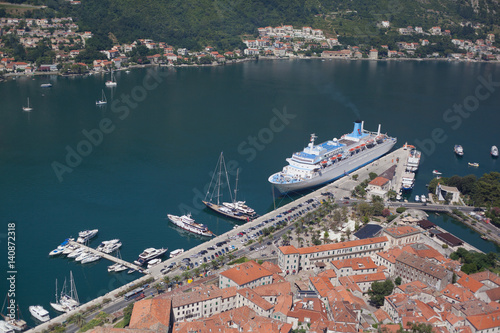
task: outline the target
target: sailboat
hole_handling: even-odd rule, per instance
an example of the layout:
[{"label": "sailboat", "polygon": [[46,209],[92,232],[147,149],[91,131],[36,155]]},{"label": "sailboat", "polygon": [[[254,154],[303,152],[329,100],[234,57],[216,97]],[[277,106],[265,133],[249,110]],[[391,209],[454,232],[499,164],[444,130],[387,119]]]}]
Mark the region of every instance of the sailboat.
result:
[{"label": "sailboat", "polygon": [[34,109],[30,107],[29,102],[29,96],[27,99],[27,106],[23,106],[23,111],[27,111],[28,112],[33,110]]},{"label": "sailboat", "polygon": [[221,152],[220,156],[217,163],[214,173],[205,198],[202,202],[209,208],[216,212],[228,217],[236,219],[245,221],[249,220],[249,217],[234,209],[228,207],[220,203],[221,192],[220,189],[222,185],[221,175],[224,173],[226,179],[226,183],[228,188],[232,203],[234,203],[230,187],[228,174],[224,159],[223,152]]},{"label": "sailboat", "polygon": [[250,218],[255,216],[256,215],[255,210],[247,206],[245,201],[237,201],[238,181],[239,169],[237,169],[237,173],[233,200],[232,202],[223,202],[224,206],[234,210],[248,216]]},{"label": "sailboat", "polygon": [[56,292],[55,294],[56,298],[56,302],[50,304],[56,311],[63,312],[70,312],[76,308],[80,305],[77,292],[72,273],[70,270],[70,292],[68,296],[66,289],[66,278],[60,295],[58,295],[57,290],[57,278],[56,281]]},{"label": "sailboat", "polygon": [[115,78],[114,77],[112,69],[111,71],[111,75],[110,80],[106,81],[105,85],[107,86],[105,87],[113,87],[117,86],[117,83]]},{"label": "sailboat", "polygon": [[104,92],[104,90],[102,90],[102,95],[101,100],[97,100],[96,102],[96,106],[97,104],[98,106],[107,104],[107,101],[106,96]]}]

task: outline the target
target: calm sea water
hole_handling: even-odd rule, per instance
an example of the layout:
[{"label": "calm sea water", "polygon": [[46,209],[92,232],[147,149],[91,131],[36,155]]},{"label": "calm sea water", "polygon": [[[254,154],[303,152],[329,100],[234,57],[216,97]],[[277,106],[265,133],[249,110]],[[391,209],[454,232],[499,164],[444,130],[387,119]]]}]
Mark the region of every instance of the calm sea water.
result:
[{"label": "calm sea water", "polygon": [[[61,282],[72,269],[81,301],[87,301],[127,282],[133,278],[126,274],[107,274],[105,261],[85,266],[63,258],[49,258],[48,253],[67,237],[85,229],[99,228],[99,237],[91,244],[95,246],[102,240],[120,238],[124,244],[120,255],[131,262],[146,247],[191,248],[204,240],[175,230],[166,220],[167,213],[178,214],[187,211],[218,235],[234,227],[235,222],[220,218],[200,206],[219,154],[223,151],[235,182],[235,169],[240,168],[238,198],[246,201],[261,214],[273,209],[273,198],[267,177],[282,168],[289,154],[306,146],[310,133],[317,133],[320,142],[352,131],[352,122],[359,118],[365,121],[365,128],[375,131],[380,122],[383,131],[398,137],[398,144],[424,142],[426,158],[419,171],[414,193],[424,193],[426,184],[432,179],[432,170],[437,169],[445,175],[474,173],[479,176],[493,170],[499,171],[498,161],[490,159],[489,150],[493,144],[500,146],[499,123],[500,87],[489,87],[493,91],[476,106],[471,104],[478,88],[483,95],[488,91],[478,87],[481,77],[500,81],[500,66],[493,64],[432,62],[302,61],[261,61],[211,68],[155,69],[157,75],[150,78],[144,69],[117,73],[118,87],[113,89],[103,87],[106,77],[98,76],[69,78],[55,77],[19,78],[0,84],[0,216],[2,220],[0,266],[7,272],[6,232],[8,222],[16,221],[16,299],[25,318],[29,318],[28,305],[40,304],[49,309],[49,302],[54,300],[56,278]],[[442,226],[456,230],[461,238],[486,251],[498,250],[475,234],[461,231],[460,226],[443,219]],[[471,111],[455,129],[458,119],[447,123],[442,117],[448,109],[465,102]],[[463,144],[466,156],[460,160],[454,157],[453,144]],[[79,150],[84,156],[79,160],[73,156],[68,167],[66,160],[67,151]],[[103,107],[94,106],[103,88],[109,104]],[[54,169],[54,161],[67,167],[59,180]],[[21,111],[28,97],[34,110],[29,113]],[[84,132],[93,133],[94,144],[89,144]],[[480,163],[480,167],[472,169],[467,166],[468,161]],[[0,285],[0,295],[6,295],[7,282]],[[41,83],[53,83],[50,89],[39,88]],[[439,140],[432,139],[432,132],[440,130]],[[95,131],[100,128],[106,131],[101,138]],[[285,203],[286,199],[277,199],[277,204]]]}]

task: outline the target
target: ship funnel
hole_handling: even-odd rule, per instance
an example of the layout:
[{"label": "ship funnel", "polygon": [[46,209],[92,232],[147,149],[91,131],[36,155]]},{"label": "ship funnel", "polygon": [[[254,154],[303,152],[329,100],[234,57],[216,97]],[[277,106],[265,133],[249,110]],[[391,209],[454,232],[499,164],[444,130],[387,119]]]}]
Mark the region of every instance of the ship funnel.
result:
[{"label": "ship funnel", "polygon": [[362,121],[361,124],[361,130],[363,133],[364,127],[364,121]]},{"label": "ship funnel", "polygon": [[360,137],[362,133],[362,123],[360,121],[356,121],[354,124],[353,136],[356,137]]},{"label": "ship funnel", "polygon": [[380,135],[381,129],[381,124],[378,125],[378,130],[377,135]]}]

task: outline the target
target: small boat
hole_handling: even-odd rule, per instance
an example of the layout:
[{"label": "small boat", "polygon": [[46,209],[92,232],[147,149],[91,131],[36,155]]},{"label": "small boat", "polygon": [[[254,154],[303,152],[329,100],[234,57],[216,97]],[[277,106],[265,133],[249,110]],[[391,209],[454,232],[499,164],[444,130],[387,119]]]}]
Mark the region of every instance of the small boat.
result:
[{"label": "small boat", "polygon": [[126,70],[125,73],[129,74],[130,72],[130,70]]},{"label": "small boat", "polygon": [[40,305],[37,305],[33,306],[29,306],[29,310],[32,316],[38,320],[42,322],[46,322],[46,321],[50,320],[49,312],[46,310]]},{"label": "small boat", "polygon": [[486,235],[482,235],[481,238],[484,240],[488,240],[487,236]]},{"label": "small boat", "polygon": [[107,81],[106,80],[105,86],[108,87],[116,87],[117,85],[116,79],[114,77],[112,69],[111,72],[111,79]]},{"label": "small boat", "polygon": [[127,273],[127,274],[131,274],[137,271],[134,269],[130,269]]},{"label": "small boat", "polygon": [[102,90],[102,94],[101,99],[96,101],[96,105],[99,106],[107,104],[107,101],[106,96],[104,92],[104,90]]},{"label": "small boat", "polygon": [[6,321],[0,320],[0,332],[3,333],[14,333],[14,327],[12,326],[8,323]]},{"label": "small boat", "polygon": [[78,243],[84,243],[97,235],[98,231],[98,229],[95,229],[91,230],[87,230],[79,232],[79,236],[77,240]]},{"label": "small boat", "polygon": [[41,84],[40,87],[44,88],[48,88],[52,87],[52,84],[50,83],[43,83],[45,84]]},{"label": "small boat", "polygon": [[415,201],[418,202],[420,201],[420,196],[418,195],[415,196]]},{"label": "small boat", "polygon": [[468,165],[472,167],[479,167],[479,164],[475,162],[468,162]]},{"label": "small boat", "polygon": [[442,173],[437,170],[433,170],[432,174],[433,173],[435,175],[442,175]]},{"label": "small boat", "polygon": [[460,145],[455,145],[454,147],[454,151],[457,156],[462,156],[464,155],[464,151],[462,146]]},{"label": "small boat", "polygon": [[161,263],[162,261],[161,259],[157,258],[158,259],[154,259],[148,262],[147,268],[149,269]]},{"label": "small boat", "polygon": [[491,156],[495,158],[499,156],[499,152],[497,146],[492,146],[490,152]]},{"label": "small boat", "polygon": [[169,258],[172,258],[181,254],[184,252],[184,249],[177,249],[173,251],[172,251],[169,256],[171,257]]},{"label": "small boat", "polygon": [[101,259],[101,257],[97,255],[93,254],[89,256],[84,258],[81,262],[83,264],[90,263]]},{"label": "small boat", "polygon": [[76,245],[70,244],[63,250],[62,254],[67,255],[68,255],[80,248]]},{"label": "small boat", "polygon": [[75,250],[66,256],[69,258],[76,258],[80,256],[84,251],[85,253],[85,249],[83,248],[79,248]]},{"label": "small boat", "polygon": [[422,203],[426,203],[427,201],[427,199],[425,195],[421,195],[420,199]]},{"label": "small boat", "polygon": [[27,322],[22,319],[21,318],[20,310],[19,309],[19,305],[15,306],[17,307],[17,314],[14,318],[10,317],[13,316],[16,311],[12,308],[8,310],[9,316],[3,313],[4,311],[5,305],[8,304],[12,307],[9,295],[9,293],[7,293],[2,310],[0,314],[10,327],[17,331],[21,331],[26,329],[27,327]]},{"label": "small boat", "polygon": [[34,108],[30,107],[29,102],[29,96],[27,99],[27,106],[23,106],[23,111],[29,112],[33,110],[33,109]]},{"label": "small boat", "polygon": [[396,200],[400,201],[401,199],[402,198],[400,194],[397,194],[396,196]]},{"label": "small boat", "polygon": [[82,261],[88,257],[92,255],[93,254],[87,251],[83,251],[79,256],[75,258],[75,261],[79,262]]},{"label": "small boat", "polygon": [[134,261],[135,264],[141,266],[152,260],[162,256],[165,252],[167,252],[168,248],[154,249],[156,248],[147,248],[141,253],[136,261]]},{"label": "small boat", "polygon": [[121,241],[118,239],[112,239],[114,240],[105,241],[101,242],[101,244],[95,249],[98,251],[104,252],[102,251],[107,247],[112,245],[116,243],[118,243]]},{"label": "small boat", "polygon": [[50,257],[51,256],[62,254],[65,249],[70,245],[69,242],[70,240],[74,240],[72,239],[67,239],[62,243],[55,249],[50,252],[49,253]]}]

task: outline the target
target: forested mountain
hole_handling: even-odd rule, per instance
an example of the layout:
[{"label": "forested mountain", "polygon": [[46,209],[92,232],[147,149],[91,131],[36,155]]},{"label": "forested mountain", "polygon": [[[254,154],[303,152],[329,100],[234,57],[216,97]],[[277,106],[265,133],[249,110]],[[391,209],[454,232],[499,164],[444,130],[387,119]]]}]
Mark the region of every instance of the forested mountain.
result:
[{"label": "forested mountain", "polygon": [[[495,0],[302,0],[81,0],[81,5],[71,5],[65,0],[12,0],[18,3],[44,4],[55,10],[59,15],[70,15],[76,19],[82,30],[88,30],[103,35],[113,33],[120,42],[129,42],[139,38],[149,38],[166,42],[172,45],[196,50],[205,45],[210,45],[219,49],[230,49],[240,45],[242,34],[256,35],[256,28],[272,25],[290,24],[299,27],[305,25],[324,30],[327,36],[355,37],[358,42],[369,44],[371,40],[386,36],[386,30],[377,28],[377,23],[381,21],[390,21],[392,27],[421,26],[426,30],[434,26],[439,26],[443,29],[449,29],[458,37],[466,38],[466,34],[478,36],[487,32],[500,33],[500,4]],[[474,30],[470,28],[465,29],[459,25],[466,22],[479,23],[482,28]],[[389,35],[396,31],[388,31]]]}]

